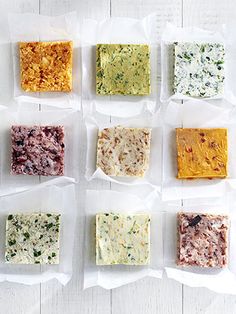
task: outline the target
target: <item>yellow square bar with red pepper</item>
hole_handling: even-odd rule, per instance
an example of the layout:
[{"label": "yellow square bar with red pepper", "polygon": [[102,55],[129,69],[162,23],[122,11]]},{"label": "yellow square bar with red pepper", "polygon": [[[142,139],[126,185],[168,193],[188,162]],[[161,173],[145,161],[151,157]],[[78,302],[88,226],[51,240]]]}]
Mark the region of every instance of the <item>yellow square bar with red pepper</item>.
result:
[{"label": "yellow square bar with red pepper", "polygon": [[228,150],[227,129],[223,128],[208,128],[204,129],[196,128],[177,128],[176,131],[177,158],[178,168],[177,179],[207,178],[223,178],[227,177],[228,155]]}]

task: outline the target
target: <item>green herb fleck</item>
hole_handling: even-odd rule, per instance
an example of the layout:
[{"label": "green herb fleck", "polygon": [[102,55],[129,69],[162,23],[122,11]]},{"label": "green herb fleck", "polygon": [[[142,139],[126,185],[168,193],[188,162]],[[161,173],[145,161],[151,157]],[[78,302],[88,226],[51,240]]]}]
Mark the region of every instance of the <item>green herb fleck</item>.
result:
[{"label": "green herb fleck", "polygon": [[53,223],[50,223],[46,225],[46,229],[48,230],[53,227]]},{"label": "green herb fleck", "polygon": [[8,241],[9,246],[15,245],[16,244],[16,240],[15,239],[13,240]]},{"label": "green herb fleck", "polygon": [[28,232],[26,232],[22,235],[24,235],[26,239],[29,239],[30,235]]},{"label": "green herb fleck", "polygon": [[41,255],[41,251],[36,251],[38,250],[33,249],[33,253],[34,257],[39,257]]}]

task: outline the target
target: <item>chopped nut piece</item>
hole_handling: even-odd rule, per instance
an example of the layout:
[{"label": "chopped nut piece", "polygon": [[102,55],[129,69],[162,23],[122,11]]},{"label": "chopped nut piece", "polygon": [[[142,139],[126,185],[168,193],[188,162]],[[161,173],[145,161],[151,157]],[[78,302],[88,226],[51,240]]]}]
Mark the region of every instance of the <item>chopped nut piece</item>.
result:
[{"label": "chopped nut piece", "polygon": [[221,178],[225,178],[227,175],[228,147],[227,142],[227,129],[201,129],[181,128],[177,128],[176,131],[177,155],[178,165],[178,179],[199,178],[212,178],[216,177]]},{"label": "chopped nut piece", "polygon": [[228,238],[229,220],[227,215],[217,215],[194,213],[181,213],[183,212],[177,214],[177,235],[178,239],[177,246],[177,264],[183,266],[219,267],[226,267],[228,260]]},{"label": "chopped nut piece", "polygon": [[67,42],[23,42],[19,43],[20,55],[20,63],[21,85],[22,89],[27,92],[47,92],[60,91],[67,92],[72,90],[72,56],[73,44],[71,41]]}]

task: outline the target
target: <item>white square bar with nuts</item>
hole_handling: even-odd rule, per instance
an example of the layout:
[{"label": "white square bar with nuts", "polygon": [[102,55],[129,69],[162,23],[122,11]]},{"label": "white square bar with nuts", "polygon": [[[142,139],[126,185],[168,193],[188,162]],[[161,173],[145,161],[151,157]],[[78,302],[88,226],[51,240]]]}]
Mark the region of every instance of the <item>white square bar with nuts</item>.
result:
[{"label": "white square bar with nuts", "polygon": [[97,150],[97,160],[96,167],[102,169],[105,174],[110,176],[133,177],[144,177],[145,174],[149,167],[150,146],[151,138],[151,129],[147,128],[129,128],[118,126],[117,127],[107,128],[100,131],[98,135]]}]

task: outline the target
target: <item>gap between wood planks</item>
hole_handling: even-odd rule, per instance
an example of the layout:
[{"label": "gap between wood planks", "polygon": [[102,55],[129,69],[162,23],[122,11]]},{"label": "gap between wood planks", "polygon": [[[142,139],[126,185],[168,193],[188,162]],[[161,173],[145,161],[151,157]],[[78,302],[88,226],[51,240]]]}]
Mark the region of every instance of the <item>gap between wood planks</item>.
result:
[{"label": "gap between wood planks", "polygon": [[[183,11],[184,4],[184,0],[182,0],[181,3],[181,27],[185,26],[184,25],[184,16],[183,12],[184,10]],[[182,287],[181,291],[182,297],[182,314],[184,314],[184,286],[185,285],[181,284],[181,289]],[[184,203],[183,198],[181,201],[181,205],[183,208]],[[183,99],[182,101],[182,105],[184,103]],[[182,180],[182,184],[183,186],[183,182]]]}]

